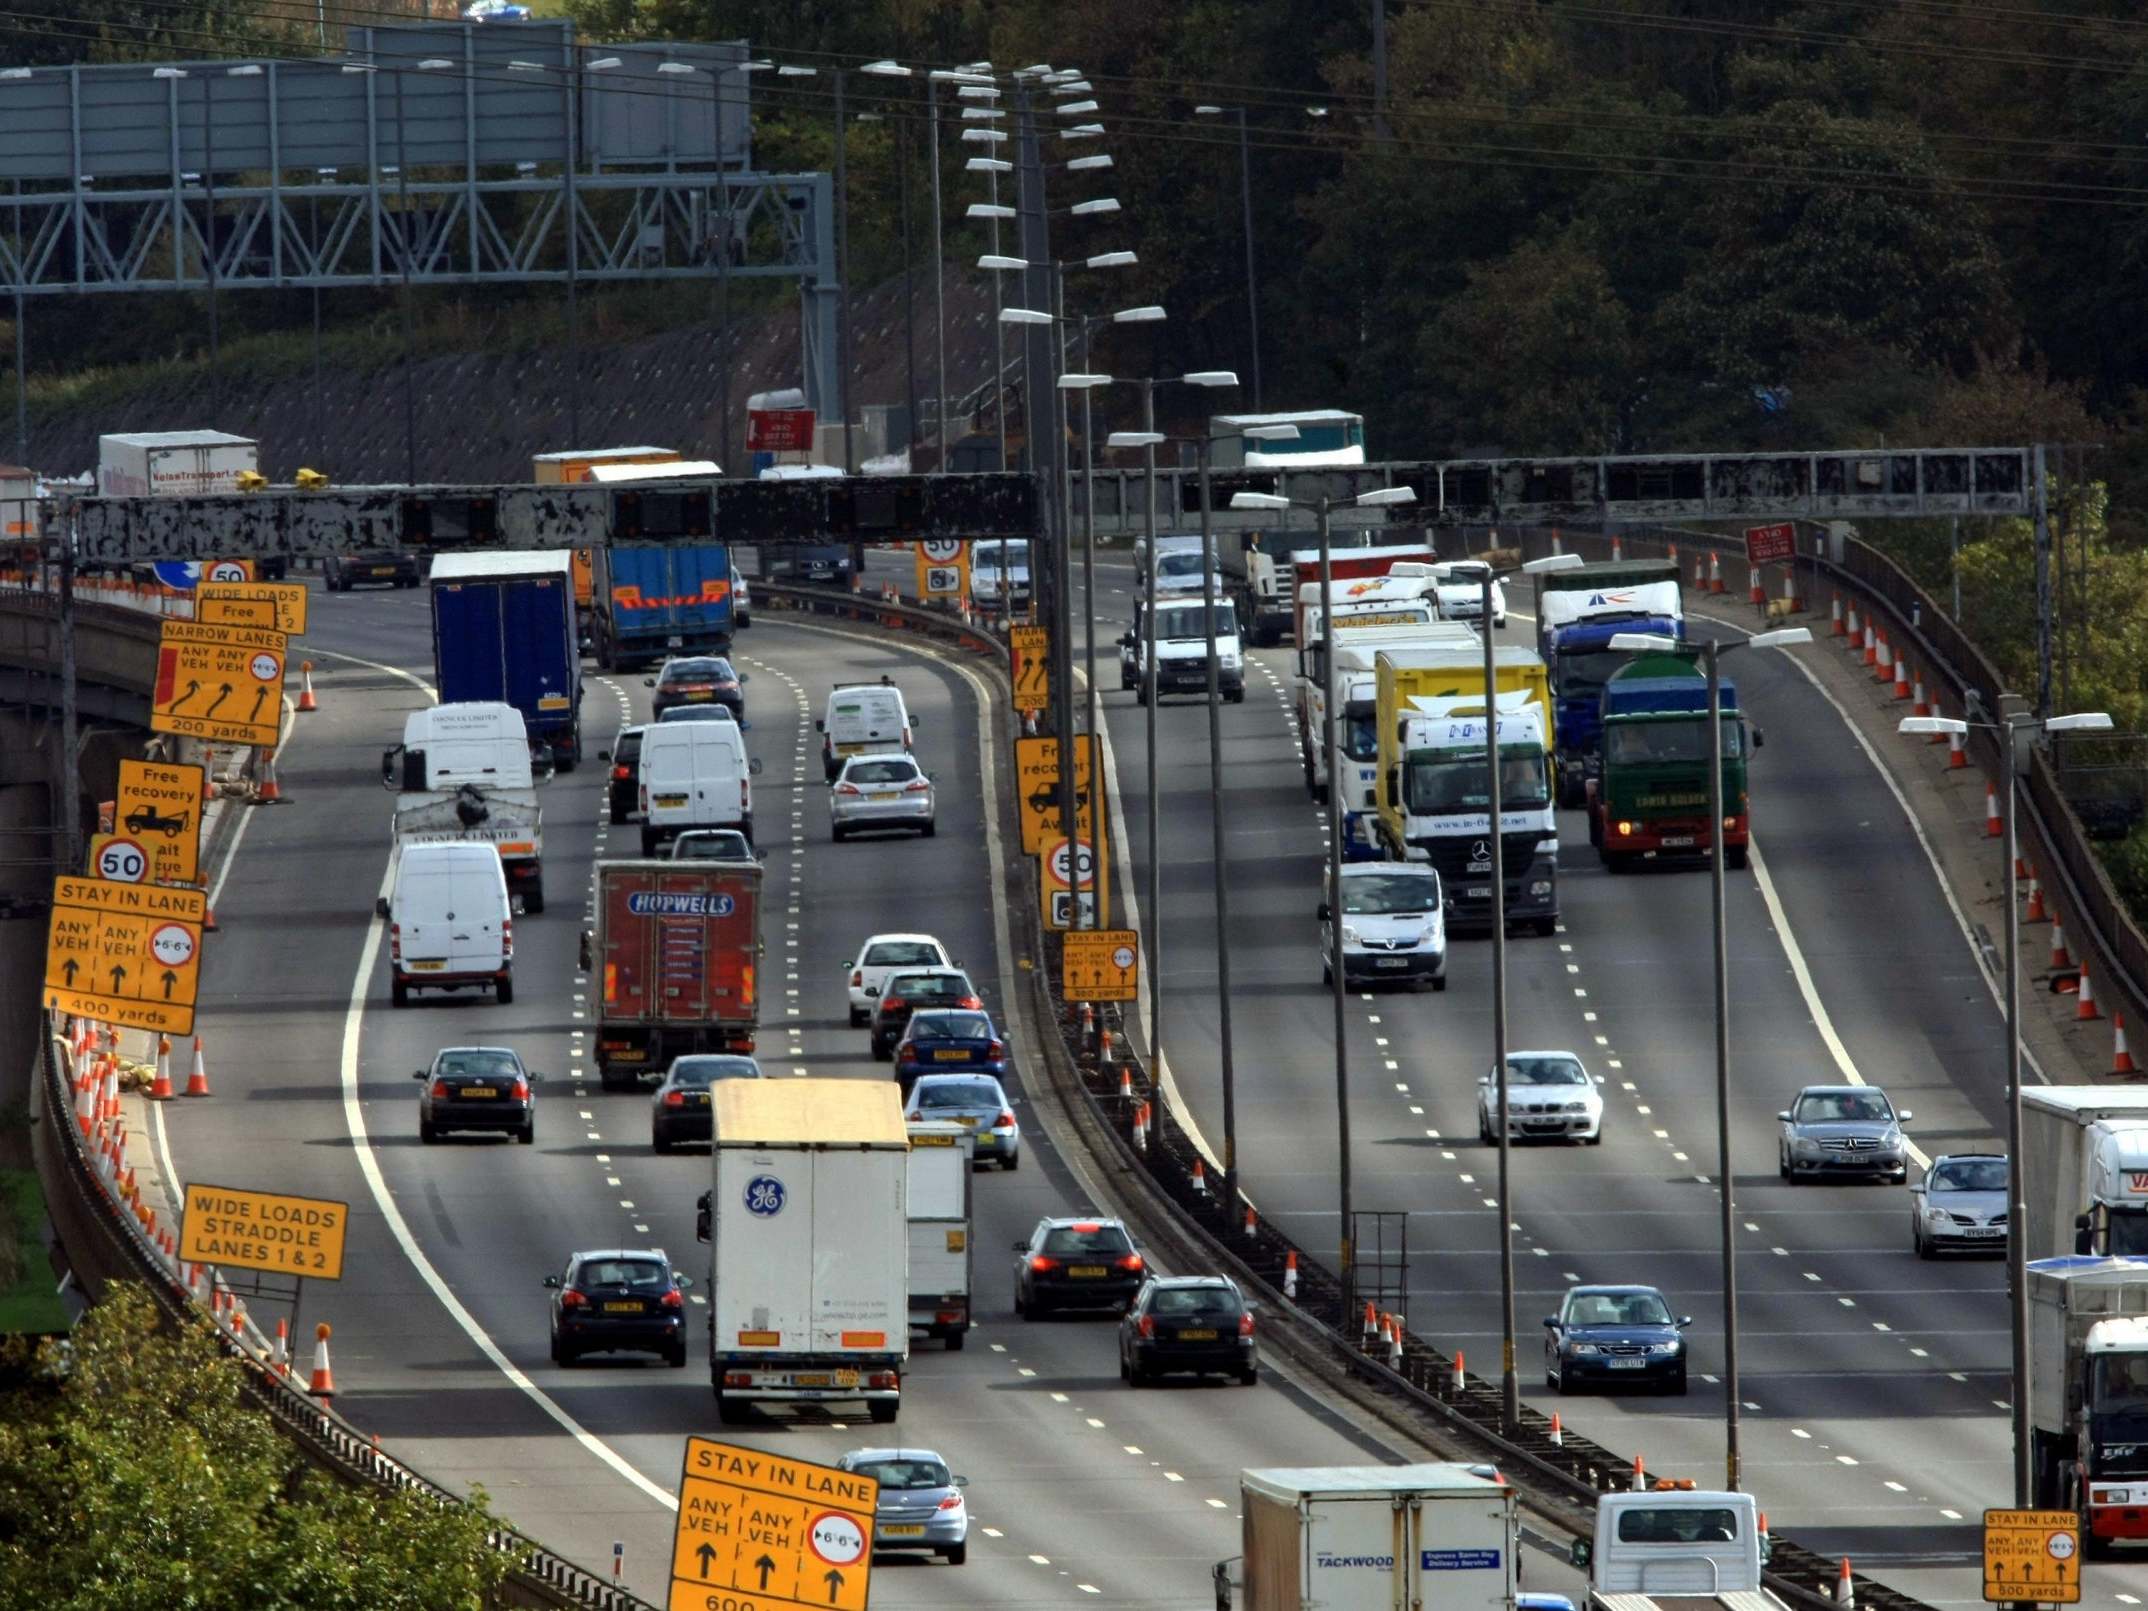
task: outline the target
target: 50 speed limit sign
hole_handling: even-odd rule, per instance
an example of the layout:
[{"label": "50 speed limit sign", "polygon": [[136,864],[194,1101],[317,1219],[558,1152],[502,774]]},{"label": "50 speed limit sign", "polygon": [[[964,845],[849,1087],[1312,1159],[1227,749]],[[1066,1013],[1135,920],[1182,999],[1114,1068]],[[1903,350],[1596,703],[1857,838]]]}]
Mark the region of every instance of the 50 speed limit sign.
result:
[{"label": "50 speed limit sign", "polygon": [[924,558],[930,563],[942,565],[952,565],[961,557],[964,546],[963,539],[941,537],[922,540],[919,545]]},{"label": "50 speed limit sign", "polygon": [[93,877],[117,883],[137,884],[148,880],[151,864],[149,854],[141,843],[129,838],[99,835],[93,844],[92,855]]},{"label": "50 speed limit sign", "polygon": [[1039,851],[1039,878],[1040,902],[1044,923],[1057,930],[1073,928],[1071,919],[1078,906],[1082,928],[1096,928],[1109,921],[1108,856],[1100,851],[1101,843],[1055,835],[1046,837]]}]

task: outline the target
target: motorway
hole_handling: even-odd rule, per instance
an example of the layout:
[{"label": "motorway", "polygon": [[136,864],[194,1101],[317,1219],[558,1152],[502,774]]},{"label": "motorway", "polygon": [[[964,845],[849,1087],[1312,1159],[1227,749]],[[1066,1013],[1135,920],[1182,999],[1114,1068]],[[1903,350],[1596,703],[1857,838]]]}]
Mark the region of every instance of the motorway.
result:
[{"label": "motorway", "polygon": [[[249,813],[216,876],[221,932],[207,959],[201,1017],[216,1100],[155,1109],[170,1177],[343,1199],[353,1206],[346,1278],[305,1291],[298,1335],[330,1320],[338,1408],[417,1469],[458,1489],[480,1484],[509,1518],[549,1546],[602,1573],[620,1545],[626,1585],[662,1601],[683,1435],[715,1435],[711,1393],[698,1341],[685,1370],[608,1358],[565,1370],[547,1362],[544,1278],[576,1247],[658,1244],[705,1290],[706,1257],[693,1236],[693,1201],[707,1183],[707,1152],[653,1155],[644,1097],[604,1093],[592,1076],[577,939],[592,859],[636,850],[604,821],[602,766],[555,778],[546,795],[548,912],[516,922],[517,1001],[428,996],[392,1011],[373,900],[386,887],[389,799],[378,787],[379,756],[432,691],[424,593],[314,593],[308,639],[323,708],[299,722],[278,764],[287,805]],[[876,1604],[1207,1606],[1211,1563],[1238,1552],[1234,1475],[1244,1466],[1402,1459],[1270,1367],[1257,1389],[1208,1385],[1130,1395],[1116,1378],[1112,1322],[1075,1318],[1023,1326],[1010,1311],[1011,1247],[1040,1214],[1100,1208],[1026,1096],[1016,1098],[1027,1132],[1023,1169],[976,1180],[980,1325],[961,1354],[922,1344],[912,1360],[899,1439],[940,1449],[970,1482],[973,1551],[968,1566],[882,1561]],[[997,1013],[1011,994],[1014,962],[998,924],[982,799],[981,678],[929,652],[765,617],[738,641],[758,759],[757,836],[766,855],[763,1063],[771,1072],[887,1078],[845,1016],[840,973],[867,932],[924,927],[944,937]],[[941,786],[936,839],[829,843],[812,720],[831,681],[898,678],[920,718],[917,747]],[[412,1074],[442,1044],[509,1043],[545,1075],[533,1148],[483,1136],[419,1145]],[[815,1460],[898,1433],[821,1418],[767,1421],[725,1435]],[[648,709],[639,676],[589,676],[583,713],[590,749]],[[1532,1551],[1529,1586],[1572,1593],[1573,1573]],[[1303,802],[1287,802],[1304,848],[1313,838]]]},{"label": "motorway", "polygon": [[[2010,1501],[2005,1278],[2000,1260],[1922,1263],[1910,1251],[1906,1192],[1889,1186],[1783,1184],[1775,1175],[1775,1114],[1801,1084],[1865,1079],[1916,1114],[1908,1132],[1925,1153],[2003,1147],[2002,1018],[1934,871],[1880,773],[1793,656],[1832,650],[1734,654],[1724,668],[1767,740],[1751,764],[1755,853],[1727,889],[1733,1040],[1731,1099],[1739,1268],[1744,1480],[1780,1531],[1934,1604],[1980,1602],[1979,1513]],[[1600,1147],[1520,1144],[1513,1150],[1517,1361],[1523,1399],[1649,1469],[1722,1482],[1722,1327],[1707,877],[1699,870],[1604,874],[1575,811],[1561,813],[1562,932],[1509,940],[1509,1046],[1574,1049],[1603,1081],[1606,1139]],[[1270,1222],[1332,1262],[1338,1247],[1332,1010],[1316,947],[1326,830],[1299,772],[1288,647],[1250,652],[1246,703],[1222,709],[1238,1143],[1243,1188]],[[1407,1214],[1410,1325],[1496,1381],[1501,1341],[1495,1150],[1478,1142],[1474,1080],[1492,1065],[1488,942],[1452,940],[1446,994],[1352,992],[1348,1015],[1355,1207]],[[1167,700],[1157,714],[1165,1060],[1211,1146],[1222,1132],[1205,708]],[[1555,1396],[1543,1383],[1541,1321],[1575,1281],[1654,1283],[1695,1320],[1689,1397]],[[1127,910],[1146,898],[1145,712],[1119,686],[1111,645],[1130,619],[1131,568],[1099,561],[1098,668],[1123,824],[1118,895]],[[2093,1566],[2082,1603],[2132,1606],[2148,1595],[2148,1566]],[[1517,587],[1506,639],[1531,642],[1527,592]]]}]

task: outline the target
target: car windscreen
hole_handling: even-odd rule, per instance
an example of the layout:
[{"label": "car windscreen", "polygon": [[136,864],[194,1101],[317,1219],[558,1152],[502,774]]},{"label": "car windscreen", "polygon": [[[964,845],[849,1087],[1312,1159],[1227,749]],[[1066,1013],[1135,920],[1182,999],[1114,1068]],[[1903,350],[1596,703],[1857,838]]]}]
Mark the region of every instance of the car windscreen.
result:
[{"label": "car windscreen", "polygon": [[1071,1225],[1055,1226],[1046,1232],[1042,1250],[1046,1254],[1068,1256],[1085,1254],[1123,1256],[1133,1251],[1131,1240],[1122,1226],[1103,1223],[1079,1223]]},{"label": "car windscreen", "polygon": [[914,974],[890,978],[887,988],[887,998],[916,1002],[939,1000],[953,1001],[971,993],[966,978],[958,974]]},{"label": "car windscreen", "polygon": [[1163,553],[1159,556],[1156,567],[1158,575],[1165,578],[1182,576],[1199,577],[1202,572],[1201,553],[1197,550],[1182,550]]},{"label": "car windscreen", "polygon": [[987,1080],[964,1081],[948,1080],[921,1084],[914,1099],[920,1109],[971,1109],[1000,1105],[1004,1097],[996,1082]]},{"label": "car windscreen", "polygon": [[434,1070],[438,1077],[511,1077],[522,1072],[517,1059],[510,1052],[477,1050],[441,1053]]},{"label": "car windscreen", "polygon": [[1441,899],[1437,877],[1397,873],[1361,875],[1342,881],[1344,913],[1365,915],[1425,913],[1439,908]]},{"label": "car windscreen", "polygon": [[1567,1316],[1567,1323],[1572,1326],[1668,1326],[1673,1322],[1663,1300],[1654,1293],[1638,1293],[1584,1293],[1573,1296]]},{"label": "car windscreen", "polygon": [[863,959],[862,966],[937,965],[943,961],[937,947],[928,943],[913,941],[884,941],[869,946]]},{"label": "car windscreen", "polygon": [[1606,650],[1593,651],[1566,651],[1556,655],[1557,691],[1562,699],[1584,700],[1593,704],[1609,677],[1633,657],[1625,650]]},{"label": "car windscreen", "polygon": [[690,1057],[679,1059],[673,1066],[670,1078],[673,1085],[702,1087],[720,1079],[761,1077],[761,1072],[754,1059],[743,1057]]},{"label": "car windscreen", "polygon": [[854,762],[846,769],[845,780],[855,784],[899,784],[908,782],[916,778],[918,769],[912,761],[899,759]]},{"label": "car windscreen", "polygon": [[2009,1169],[2007,1160],[1998,1158],[1962,1158],[1943,1161],[1934,1168],[1927,1184],[1931,1191],[1972,1191],[1985,1192],[2004,1191],[2008,1187]]},{"label": "car windscreen", "polygon": [[[1416,816],[1471,809],[1484,810],[1489,800],[1487,769],[1480,755],[1441,760],[1410,758],[1403,767],[1403,789],[1407,811]],[[1500,783],[1503,811],[1533,809],[1548,804],[1549,794],[1545,764],[1541,752],[1518,753],[1502,748]]]},{"label": "car windscreen", "polygon": [[946,1465],[938,1460],[907,1457],[860,1461],[849,1469],[859,1474],[876,1479],[882,1490],[926,1490],[952,1487],[952,1477]]},{"label": "car windscreen", "polygon": [[1736,1510],[1711,1506],[1688,1506],[1684,1507],[1639,1507],[1619,1512],[1617,1535],[1620,1542],[1680,1543],[1734,1542],[1738,1539]]},{"label": "car windscreen", "polygon": [[674,859],[702,859],[748,861],[755,859],[752,850],[742,835],[733,833],[684,834],[674,845]]},{"label": "car windscreen", "polygon": [[619,733],[614,745],[614,760],[619,763],[630,764],[637,760],[642,746],[643,731],[639,728]]},{"label": "car windscreen", "polygon": [[972,1012],[936,1012],[916,1015],[911,1022],[909,1034],[912,1041],[974,1039],[989,1039],[992,1033],[990,1021],[984,1014]]},{"label": "car windscreen", "polygon": [[657,719],[660,724],[669,724],[693,722],[735,722],[736,717],[727,705],[715,705],[674,707],[660,714]]},{"label": "car windscreen", "polygon": [[1377,723],[1375,710],[1369,706],[1361,709],[1354,705],[1345,709],[1338,738],[1339,747],[1349,759],[1359,762],[1374,761],[1377,755]]},{"label": "car windscreen", "polygon": [[1795,1121],[1801,1124],[1843,1122],[1883,1122],[1891,1118],[1891,1110],[1883,1096],[1867,1089],[1807,1095],[1801,1098],[1795,1111]]},{"label": "car windscreen", "polygon": [[[1612,722],[1605,740],[1611,759],[1619,764],[1684,763],[1707,761],[1708,749],[1705,715],[1695,715],[1678,719]],[[1742,723],[1735,714],[1725,713],[1722,718],[1722,748],[1725,759],[1738,759],[1743,755]]]},{"label": "car windscreen", "polygon": [[[1183,604],[1161,606],[1156,612],[1156,638],[1166,641],[1183,641],[1205,637],[1204,606],[1196,601]],[[1219,600],[1215,607],[1215,633],[1220,638],[1235,636],[1237,631],[1234,606],[1227,600]]]},{"label": "car windscreen", "polygon": [[1152,1294],[1148,1307],[1152,1315],[1165,1319],[1236,1317],[1243,1309],[1238,1295],[1228,1288],[1217,1286],[1161,1288]]},{"label": "car windscreen", "polygon": [[1509,1057],[1508,1064],[1510,1084],[1544,1085],[1585,1085],[1587,1080],[1581,1066],[1572,1059],[1555,1058]]},{"label": "car windscreen", "polygon": [[663,1264],[647,1260],[606,1258],[584,1261],[577,1274],[577,1285],[584,1289],[616,1287],[639,1291],[661,1291],[669,1284]]}]

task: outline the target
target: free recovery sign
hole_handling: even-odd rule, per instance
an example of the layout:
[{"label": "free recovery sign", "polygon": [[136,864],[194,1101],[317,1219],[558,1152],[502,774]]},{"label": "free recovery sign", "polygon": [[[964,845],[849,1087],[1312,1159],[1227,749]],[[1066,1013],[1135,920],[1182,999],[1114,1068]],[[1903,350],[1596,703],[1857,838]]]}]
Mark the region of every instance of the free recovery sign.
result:
[{"label": "free recovery sign", "polygon": [[768,1611],[805,1606],[827,1611],[863,1611],[868,1604],[871,1546],[878,1482],[869,1476],[689,1436],[684,1458],[668,1611]]},{"label": "free recovery sign", "polygon": [[180,1239],[181,1259],[217,1265],[239,1266],[317,1279],[341,1279],[348,1212],[346,1203],[195,1183],[186,1185]]},{"label": "free recovery sign", "polygon": [[201,891],[64,876],[55,881],[44,980],[46,1001],[62,1011],[116,1024],[175,1035],[192,1033],[205,898]]}]

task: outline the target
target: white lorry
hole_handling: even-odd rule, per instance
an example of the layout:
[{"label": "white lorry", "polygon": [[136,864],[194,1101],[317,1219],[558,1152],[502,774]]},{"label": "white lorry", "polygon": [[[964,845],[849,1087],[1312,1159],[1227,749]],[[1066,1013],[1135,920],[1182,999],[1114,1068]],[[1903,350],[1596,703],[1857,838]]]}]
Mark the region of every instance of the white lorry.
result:
[{"label": "white lorry", "polygon": [[1245,1611],[1382,1611],[1421,1606],[1446,1611],[1511,1611],[1518,1588],[1519,1523],[1516,1491],[1494,1477],[1455,1463],[1410,1465],[1256,1469],[1240,1473],[1242,1568],[1234,1582],[1230,1561],[1218,1563],[1213,1572],[1216,1605],[1232,1607],[1234,1586]]},{"label": "white lorry", "polygon": [[975,1149],[975,1132],[952,1122],[920,1121],[908,1123],[910,1148],[908,1170],[909,1321],[911,1328],[943,1340],[948,1351],[961,1351],[972,1320],[972,1259],[971,1182]]},{"label": "white lorry", "polygon": [[504,702],[466,702],[420,708],[407,715],[401,744],[382,753],[382,785],[397,794],[390,828],[395,846],[457,842],[488,843],[498,850],[511,895],[521,896],[521,911],[534,916],[545,909],[542,877],[543,819],[535,785],[552,773],[548,752],[539,767],[534,765],[522,713]]},{"label": "white lorry", "polygon": [[2028,1263],[2032,1499],[2037,1508],[2073,1511],[2079,1518],[2082,1546],[2089,1556],[2104,1554],[2119,1540],[2148,1540],[2148,1259],[2065,1256]]},{"label": "white lorry", "polygon": [[907,1179],[909,1142],[893,1081],[795,1078],[717,1081],[712,1089],[712,1189],[702,1198],[698,1236],[709,1244],[710,1364],[720,1423],[737,1425],[754,1403],[863,1403],[875,1424],[897,1420],[909,1334]]},{"label": "white lorry", "polygon": [[[260,479],[258,443],[253,439],[213,430],[100,434],[95,491],[102,497],[177,497],[238,492],[266,484]],[[263,556],[255,562],[254,574],[261,579],[276,580],[286,577],[289,562],[282,557]]]},{"label": "white lorry", "polygon": [[2027,1259],[2078,1253],[2148,1256],[2148,1087],[2113,1085],[2023,1086],[2022,1158],[2014,1165],[2026,1187]]},{"label": "white lorry", "polygon": [[1589,1572],[1589,1611],[1691,1611],[1711,1602],[1727,1611],[1780,1611],[1784,1603],[1762,1582],[1771,1547],[1756,1498],[1747,1493],[1660,1489],[1654,1491],[1610,1493],[1599,1496],[1591,1536],[1574,1541],[1570,1555],[1574,1565]]}]

